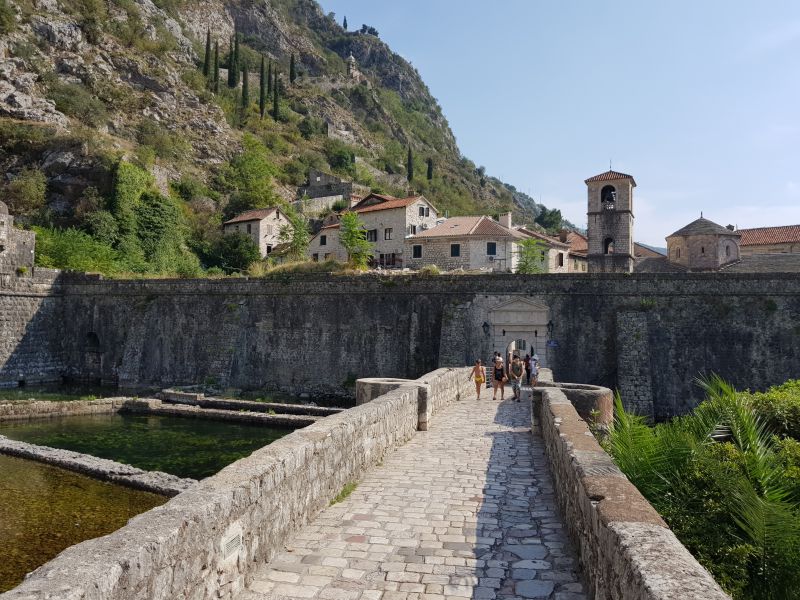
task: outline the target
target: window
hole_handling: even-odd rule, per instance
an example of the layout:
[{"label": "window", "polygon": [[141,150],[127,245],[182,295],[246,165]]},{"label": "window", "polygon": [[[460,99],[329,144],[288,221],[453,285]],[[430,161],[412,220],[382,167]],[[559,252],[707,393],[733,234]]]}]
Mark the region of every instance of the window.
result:
[{"label": "window", "polygon": [[421,259],[422,257],[422,245],[413,245],[412,248],[412,258],[417,259]]},{"label": "window", "polygon": [[412,235],[416,235],[417,231],[417,226],[415,225],[411,225],[410,228],[410,234]]},{"label": "window", "polygon": [[388,253],[386,254],[379,254],[379,265],[382,266],[391,267],[396,266],[396,253]]},{"label": "window", "polygon": [[238,231],[239,231],[239,225],[235,225],[235,230]]},{"label": "window", "polygon": [[701,246],[701,254],[704,254],[705,252],[705,248]]},{"label": "window", "polygon": [[265,236],[268,236],[273,234],[273,227],[271,224],[267,224],[265,227]]},{"label": "window", "polygon": [[392,235],[393,229],[391,228],[386,228],[384,231],[384,239],[386,240],[390,240],[392,239]]},{"label": "window", "polygon": [[496,242],[487,242],[487,255],[490,256],[496,256],[497,252],[497,246]]},{"label": "window", "polygon": [[604,254],[613,254],[614,252],[614,239],[609,237],[604,240]]},{"label": "window", "polygon": [[327,236],[325,235],[321,235],[320,238],[320,246],[326,246],[327,244]]},{"label": "window", "polygon": [[373,229],[371,230],[367,230],[366,235],[366,237],[367,241],[372,242],[376,242],[377,240],[377,229]]},{"label": "window", "polygon": [[563,253],[559,253],[558,256],[558,265],[559,267],[563,267],[564,265],[564,255]]},{"label": "window", "polygon": [[268,255],[269,254],[272,252],[273,248],[274,247],[270,244],[269,243],[266,247],[266,251]]},{"label": "window", "polygon": [[327,260],[331,257],[331,253],[325,253],[324,255],[324,259]]},{"label": "window", "polygon": [[247,226],[247,233],[250,234],[252,233],[252,225],[248,223]]},{"label": "window", "polygon": [[318,253],[314,253],[313,255],[312,253],[312,261],[314,262],[318,262],[319,260],[319,255]]},{"label": "window", "polygon": [[423,206],[419,206],[419,216],[422,217],[426,216],[425,213],[425,207]]},{"label": "window", "polygon": [[680,258],[681,256],[681,249],[679,248],[676,249],[677,258]]},{"label": "window", "polygon": [[729,257],[731,253],[731,249],[730,246],[726,246],[725,249],[726,257]]},{"label": "window", "polygon": [[430,215],[430,209],[429,207],[425,207],[424,217],[429,217]]},{"label": "window", "polygon": [[460,244],[451,244],[450,247],[450,256],[453,257],[460,257]]}]

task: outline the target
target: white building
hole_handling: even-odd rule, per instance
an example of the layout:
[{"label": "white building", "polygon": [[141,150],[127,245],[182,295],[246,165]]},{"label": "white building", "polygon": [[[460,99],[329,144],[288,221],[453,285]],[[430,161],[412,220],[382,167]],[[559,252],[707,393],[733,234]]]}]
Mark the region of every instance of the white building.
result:
[{"label": "white building", "polygon": [[285,214],[278,208],[272,207],[247,211],[222,224],[225,235],[238,232],[249,235],[259,248],[262,257],[268,256],[276,245],[280,243],[279,236],[282,228],[291,225]]},{"label": "white building", "polygon": [[[382,267],[399,268],[407,265],[408,258],[405,254],[405,238],[437,226],[438,213],[433,205],[423,196],[400,198],[375,194],[370,194],[350,210],[356,213],[364,224],[367,240],[373,244],[374,254],[373,265]],[[309,249],[309,254],[312,260],[323,260],[328,257],[346,262],[348,256],[339,242],[338,223],[324,228],[312,238]]]}]

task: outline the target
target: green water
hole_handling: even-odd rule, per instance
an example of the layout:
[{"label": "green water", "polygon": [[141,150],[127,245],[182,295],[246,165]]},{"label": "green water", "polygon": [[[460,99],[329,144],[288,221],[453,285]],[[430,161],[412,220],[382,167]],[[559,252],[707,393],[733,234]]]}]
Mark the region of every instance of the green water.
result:
[{"label": "green water", "polygon": [[30,443],[75,451],[113,460],[147,470],[158,470],[179,476],[200,479],[210,476],[229,464],[291,432],[291,430],[202,419],[122,414],[77,416],[0,424],[0,434],[12,439]]},{"label": "green water", "polygon": [[124,525],[132,517],[166,502],[168,498],[107,483],[41,463],[0,455],[0,592],[13,588],[21,582],[25,574],[48,561],[66,548],[82,541],[110,533]]}]

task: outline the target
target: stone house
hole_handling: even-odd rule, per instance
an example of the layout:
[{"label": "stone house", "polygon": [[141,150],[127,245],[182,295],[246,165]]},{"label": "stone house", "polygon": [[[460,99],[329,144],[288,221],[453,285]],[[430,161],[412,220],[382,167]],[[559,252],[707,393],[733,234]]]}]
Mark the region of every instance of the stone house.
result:
[{"label": "stone house", "polygon": [[262,257],[267,257],[280,242],[279,236],[282,228],[291,225],[286,215],[279,208],[274,207],[247,211],[223,223],[223,230],[226,235],[238,232],[249,235],[259,248]]},{"label": "stone house", "polygon": [[741,234],[740,243],[740,255],[745,256],[757,254],[778,254],[783,253],[800,254],[800,225],[740,229],[736,230]]},{"label": "stone house", "polygon": [[562,240],[525,227],[518,227],[516,230],[528,237],[541,241],[545,246],[543,253],[542,260],[544,271],[550,273],[564,273],[573,272],[570,257],[570,248],[569,244]]},{"label": "stone house", "polygon": [[[388,268],[400,268],[406,265],[404,240],[408,236],[435,227],[438,219],[438,210],[423,196],[413,196],[405,199],[371,193],[350,210],[356,212],[363,223],[367,234],[367,240],[373,244],[374,255],[373,266]],[[347,255],[339,242],[337,225],[324,228],[313,238],[309,250],[312,260],[316,254],[318,260],[323,260],[326,254],[338,260],[347,260]]]},{"label": "stone house", "polygon": [[30,272],[34,265],[35,235],[33,231],[22,230],[14,227],[14,217],[10,215],[6,204],[0,201],[0,273],[6,274],[21,272],[21,268]]},{"label": "stone house", "polygon": [[405,240],[406,266],[416,269],[429,265],[434,265],[444,270],[484,270],[513,272],[517,267],[519,243],[529,236],[505,225],[510,223],[510,214],[506,224],[502,224],[486,216],[453,217],[431,229],[421,231]]},{"label": "stone house", "polygon": [[666,237],[668,258],[670,262],[687,268],[691,270],[718,270],[725,264],[738,261],[740,257],[739,248],[740,233],[734,230],[733,226],[724,227],[702,217]]}]

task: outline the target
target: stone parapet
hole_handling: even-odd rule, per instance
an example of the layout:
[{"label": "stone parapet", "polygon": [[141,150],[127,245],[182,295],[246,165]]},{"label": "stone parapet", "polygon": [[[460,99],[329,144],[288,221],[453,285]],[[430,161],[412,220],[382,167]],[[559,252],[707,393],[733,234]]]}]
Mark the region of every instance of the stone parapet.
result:
[{"label": "stone parapet", "polygon": [[555,491],[570,535],[578,549],[580,562],[589,587],[588,596],[597,600],[665,600],[699,598],[706,600],[726,600],[730,598],[672,533],[657,512],[628,480],[598,443],[567,397],[566,391],[555,387],[542,387],[539,424],[554,481]]},{"label": "stone parapet", "polygon": [[[249,583],[256,567],[270,560],[281,549],[289,535],[307,523],[349,483],[357,480],[364,470],[382,461],[387,452],[409,440],[418,426],[418,386],[404,386],[362,405],[326,418],[282,438],[227,467],[159,507],[137,517],[115,533],[71,547],[50,562],[33,572],[20,586],[0,596],[4,600],[101,600],[231,599]],[[430,379],[432,408],[456,399],[458,377],[467,378],[467,371],[458,369]]]},{"label": "stone parapet", "polygon": [[58,401],[25,401],[0,403],[0,422],[6,421],[61,417],[100,414],[109,414],[117,412],[126,402],[130,402],[132,398],[118,397],[94,400]]}]

